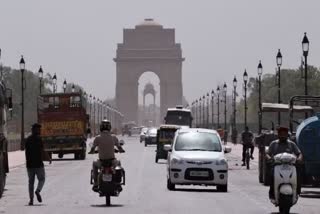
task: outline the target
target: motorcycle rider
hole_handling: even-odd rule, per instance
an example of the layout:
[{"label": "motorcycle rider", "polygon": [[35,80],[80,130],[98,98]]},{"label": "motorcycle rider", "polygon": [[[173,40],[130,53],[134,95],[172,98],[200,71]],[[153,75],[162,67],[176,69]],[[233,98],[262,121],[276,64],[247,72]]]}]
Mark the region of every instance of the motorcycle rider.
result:
[{"label": "motorcycle rider", "polygon": [[241,139],[243,144],[242,159],[243,163],[242,166],[246,166],[245,161],[247,147],[251,149],[251,154],[250,158],[253,159],[254,159],[253,156],[254,149],[253,140],[253,133],[250,131],[248,126],[246,126],[245,128],[245,132],[244,130],[241,135]]},{"label": "motorcycle rider", "polygon": [[[303,157],[301,152],[297,145],[295,143],[288,139],[289,134],[288,129],[288,128],[281,126],[279,126],[277,132],[278,130],[278,140],[273,141],[270,145],[268,151],[266,155],[266,157],[269,163],[273,161],[273,157],[278,154],[284,153],[284,152],[296,155],[297,159],[297,163],[301,162]],[[274,178],[273,180],[274,174],[274,168],[272,165],[271,170],[271,176],[269,194],[269,198],[273,201],[275,197],[274,194]],[[300,194],[300,179],[298,167],[297,169],[297,193]]]},{"label": "motorcycle rider", "polygon": [[120,153],[125,152],[121,145],[120,145],[119,141],[117,137],[111,133],[111,122],[105,119],[100,123],[100,128],[101,134],[94,139],[93,145],[89,153],[89,154],[93,154],[95,151],[96,147],[98,147],[99,158],[98,160],[93,162],[93,176],[94,182],[93,189],[95,192],[98,188],[98,171],[101,166],[101,162],[103,161],[107,161],[109,160],[115,162],[115,145],[119,151]]}]

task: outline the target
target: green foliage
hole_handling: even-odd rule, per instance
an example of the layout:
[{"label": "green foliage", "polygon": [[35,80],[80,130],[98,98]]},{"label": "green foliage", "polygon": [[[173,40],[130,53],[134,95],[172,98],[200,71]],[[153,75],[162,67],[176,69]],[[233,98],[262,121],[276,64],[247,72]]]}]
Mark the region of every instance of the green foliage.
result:
[{"label": "green foliage", "polygon": [[[281,91],[280,91],[282,103],[288,103],[291,97],[295,95],[304,95],[304,72],[299,68],[297,69],[285,69],[281,70]],[[258,80],[254,78],[250,78],[248,85],[248,98],[247,102],[248,108],[248,122],[258,124],[258,109],[259,89]],[[278,101],[278,87],[276,84],[276,78],[277,78],[275,74],[265,74],[262,79],[262,102],[277,103]],[[320,79],[320,69],[312,66],[308,66],[308,83],[309,95],[319,95]],[[270,127],[271,121],[277,122],[277,114],[268,113],[263,115],[263,125],[266,127]],[[244,102],[243,97],[238,104],[237,108],[238,110],[238,121],[243,123],[244,117]],[[281,124],[288,124],[288,119],[287,114],[283,113]]]},{"label": "green foliage", "polygon": [[[22,86],[21,79],[21,71],[12,69],[9,67],[3,67],[2,69],[3,77],[6,87],[12,90],[13,106],[12,117],[9,122],[9,132],[20,132],[21,116],[21,99],[22,89],[21,84]],[[27,133],[31,124],[37,121],[37,97],[40,93],[40,89],[39,87],[40,83],[39,79],[37,75],[30,71],[25,71],[24,76],[25,79],[24,83],[25,91],[24,89],[25,119],[25,129]],[[43,93],[49,93],[52,91],[48,88],[52,85],[51,76],[48,74],[43,80],[43,90],[42,88]]]}]

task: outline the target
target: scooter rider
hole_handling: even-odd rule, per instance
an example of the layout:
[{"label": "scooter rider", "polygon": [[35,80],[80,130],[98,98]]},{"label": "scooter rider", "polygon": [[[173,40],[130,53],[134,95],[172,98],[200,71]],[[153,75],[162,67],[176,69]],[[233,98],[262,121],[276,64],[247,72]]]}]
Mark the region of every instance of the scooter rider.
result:
[{"label": "scooter rider", "polygon": [[[288,128],[280,126],[278,129],[278,140],[273,141],[270,145],[268,151],[266,155],[266,157],[269,163],[273,161],[273,157],[278,154],[284,153],[288,153],[293,154],[297,156],[297,162],[301,162],[303,157],[301,152],[297,145],[295,143],[288,139],[289,134],[288,132]],[[270,199],[274,199],[274,178],[273,180],[274,174],[274,169],[275,168],[271,167],[271,176],[269,193],[269,197]],[[300,191],[300,184],[299,171],[297,168],[297,175],[298,179],[297,184],[298,182],[298,188],[297,192],[299,195]]]},{"label": "scooter rider", "polygon": [[111,134],[111,122],[107,120],[103,120],[100,125],[100,128],[101,134],[94,139],[93,145],[89,153],[89,154],[93,154],[95,151],[96,147],[98,147],[99,158],[98,160],[93,162],[93,175],[94,183],[93,190],[96,190],[98,187],[98,171],[101,166],[101,162],[107,160],[115,161],[115,147],[114,149],[115,145],[119,151],[120,152],[125,152],[121,146],[117,137],[116,136]]}]

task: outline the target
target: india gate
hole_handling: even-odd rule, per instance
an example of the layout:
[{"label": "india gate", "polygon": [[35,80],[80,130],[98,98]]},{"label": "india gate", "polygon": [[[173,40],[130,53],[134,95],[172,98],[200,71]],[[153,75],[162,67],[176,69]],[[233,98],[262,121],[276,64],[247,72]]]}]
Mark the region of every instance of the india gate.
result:
[{"label": "india gate", "polygon": [[114,60],[116,64],[116,103],[118,108],[125,116],[124,121],[138,121],[138,98],[139,94],[138,89],[140,76],[146,72],[152,72],[158,76],[160,81],[160,113],[161,117],[160,121],[162,122],[166,112],[167,108],[174,107],[182,104],[183,91],[182,82],[182,63],[184,59],[182,56],[181,44],[175,42],[175,29],[168,29],[159,24],[152,19],[146,19],[141,23],[136,25],[134,29],[124,29],[123,36],[123,43],[119,44],[118,43],[116,57]]}]

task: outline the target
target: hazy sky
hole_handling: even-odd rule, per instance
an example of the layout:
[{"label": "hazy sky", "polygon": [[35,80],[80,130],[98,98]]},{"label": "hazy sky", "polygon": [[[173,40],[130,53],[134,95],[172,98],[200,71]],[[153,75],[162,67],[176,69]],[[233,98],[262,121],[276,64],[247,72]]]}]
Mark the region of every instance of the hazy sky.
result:
[{"label": "hazy sky", "polygon": [[41,64],[46,72],[56,73],[61,84],[64,78],[82,85],[88,91],[103,99],[113,97],[115,92],[115,63],[111,60],[115,57],[117,44],[122,42],[123,28],[133,28],[145,18],[153,18],[165,27],[176,29],[176,41],[182,44],[183,54],[186,59],[183,65],[183,78],[184,94],[189,101],[199,97],[209,90],[226,81],[230,85],[235,74],[241,82],[243,72],[246,67],[250,76],[256,76],[256,69],[259,59],[263,61],[264,72],[274,72],[277,49],[281,48],[283,59],[283,67],[295,68],[299,66],[301,55],[301,42],[304,31],[308,32],[310,43],[310,52],[309,63],[319,67],[320,61],[320,0],[235,0],[231,1],[199,0],[111,0],[0,0],[0,47],[2,51],[1,62],[6,65],[17,68],[21,53],[25,56],[27,69],[37,72]]}]

